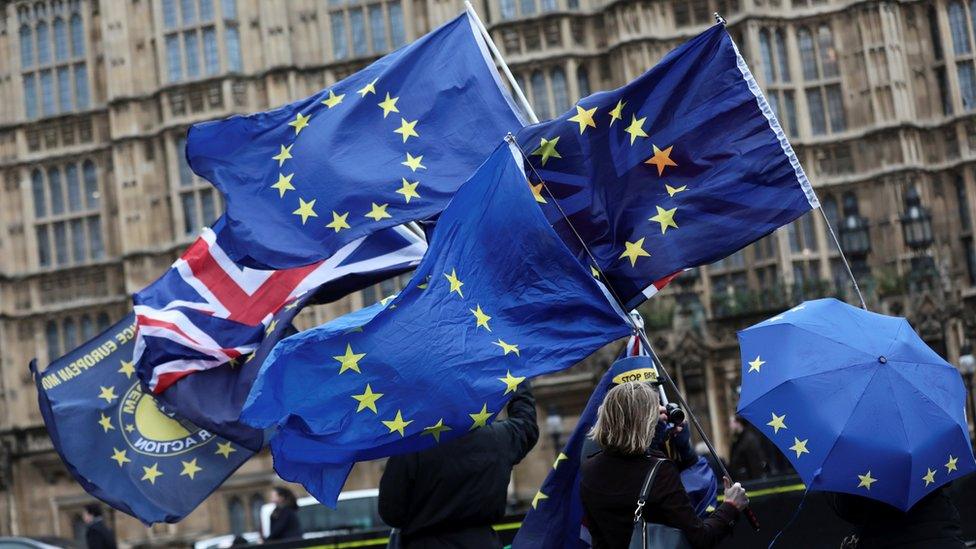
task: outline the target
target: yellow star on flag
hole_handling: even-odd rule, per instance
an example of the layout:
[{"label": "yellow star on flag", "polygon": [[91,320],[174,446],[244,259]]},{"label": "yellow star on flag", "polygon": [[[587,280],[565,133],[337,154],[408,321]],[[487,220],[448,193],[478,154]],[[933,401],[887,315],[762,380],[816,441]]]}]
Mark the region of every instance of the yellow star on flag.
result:
[{"label": "yellow star on flag", "polygon": [[352,370],[358,373],[361,373],[358,363],[362,358],[366,356],[366,353],[354,353],[351,347],[351,344],[347,344],[346,350],[344,355],[339,355],[332,357],[341,364],[339,374],[341,374],[347,370]]},{"label": "yellow star on flag", "polygon": [[276,183],[270,187],[279,191],[279,197],[283,198],[284,194],[289,190],[293,190],[295,189],[291,182],[294,173],[286,175],[282,173],[279,173],[279,177]]},{"label": "yellow star on flag", "polygon": [[381,205],[372,202],[371,211],[364,215],[365,217],[370,218],[376,221],[379,221],[385,218],[391,218],[392,216],[386,210],[389,205],[387,202]]},{"label": "yellow star on flag", "polygon": [[329,90],[329,97],[320,102],[325,105],[330,109],[336,106],[341,103],[343,99],[345,94],[335,95],[333,90]]},{"label": "yellow star on flag", "polygon": [[536,202],[545,204],[547,203],[546,199],[542,196],[542,192],[544,184],[541,182],[533,186],[530,182],[530,187],[532,190],[533,197],[535,198]]},{"label": "yellow star on flag", "polygon": [[669,156],[673,148],[673,145],[668,147],[662,151],[655,145],[653,145],[653,149],[654,155],[644,162],[647,164],[656,165],[660,177],[663,173],[664,169],[667,166],[677,167],[677,165]]},{"label": "yellow star on flag", "polygon": [[926,487],[935,482],[935,477],[936,471],[935,471],[927,467],[927,473],[922,478],[924,481]]},{"label": "yellow star on flag", "polygon": [[361,97],[365,97],[367,94],[371,93],[375,94],[376,92],[375,87],[375,83],[379,80],[376,78],[362,88],[356,91]]},{"label": "yellow star on flag", "polygon": [[615,121],[622,119],[622,110],[626,103],[622,100],[618,100],[617,105],[613,109],[608,112],[611,118],[609,125],[612,126]]},{"label": "yellow star on flag", "polygon": [[418,198],[421,196],[417,193],[416,189],[419,184],[419,181],[412,182],[408,182],[405,178],[401,178],[402,180],[402,187],[394,192],[403,195],[407,204],[409,204],[411,198]]},{"label": "yellow star on flag", "polygon": [[533,509],[536,509],[539,502],[548,498],[549,497],[540,490],[539,489],[533,498],[531,505]]},{"label": "yellow star on flag", "polygon": [[576,105],[577,114],[567,120],[569,121],[578,123],[580,134],[584,133],[586,127],[597,127],[593,117],[597,109],[597,106],[587,110],[578,105]]},{"label": "yellow star on flag", "polygon": [[810,453],[806,446],[809,439],[801,440],[794,436],[794,445],[788,448],[796,453],[796,457],[798,458],[804,453]]},{"label": "yellow star on flag", "polygon": [[132,424],[128,424],[125,428],[126,432],[130,433],[134,432],[135,428],[136,427]]},{"label": "yellow star on flag", "polygon": [[484,327],[487,331],[491,332],[491,328],[489,327],[488,322],[492,317],[483,312],[479,303],[475,309],[468,309],[475,317],[476,323],[476,328],[480,327]]},{"label": "yellow star on flag", "polygon": [[222,455],[225,459],[229,459],[230,454],[237,451],[234,447],[233,449],[231,442],[228,441],[223,443],[218,443],[218,448],[215,453],[217,455]]},{"label": "yellow star on flag", "polygon": [[525,377],[517,377],[511,375],[510,371],[507,371],[505,378],[496,378],[500,381],[506,384],[506,389],[504,394],[516,391],[520,383],[525,380]]},{"label": "yellow star on flag", "polygon": [[765,361],[761,360],[761,358],[758,354],[757,357],[752,361],[748,363],[750,367],[747,373],[755,371],[761,373],[761,368],[765,363]]},{"label": "yellow star on flag", "polygon": [[364,393],[352,396],[358,403],[356,412],[359,412],[365,409],[370,409],[374,414],[378,413],[375,402],[384,395],[381,393],[374,393],[371,388],[370,384],[367,384]]},{"label": "yellow star on flag", "polygon": [[560,461],[569,459],[567,455],[563,452],[559,452],[552,466],[554,470],[557,469],[558,465],[559,465]]},{"label": "yellow star on flag", "polygon": [[600,277],[600,273],[595,267],[591,265],[590,267],[592,276],[597,279],[601,278]]},{"label": "yellow star on flag", "polygon": [[865,475],[857,475],[860,481],[857,488],[863,487],[870,490],[872,484],[878,480],[872,477],[870,469]]},{"label": "yellow star on flag", "polygon": [[630,134],[631,138],[631,145],[633,145],[637,137],[646,137],[648,136],[642,127],[646,119],[646,116],[638,120],[635,115],[632,115],[632,122],[625,130],[626,133]]},{"label": "yellow star on flag", "polygon": [[779,417],[776,413],[771,413],[772,419],[766,424],[774,429],[774,434],[778,434],[779,429],[787,429],[787,425],[786,427],[785,422],[786,413]]},{"label": "yellow star on flag", "polygon": [[678,228],[674,218],[677,208],[673,208],[668,210],[656,205],[657,214],[649,219],[649,221],[656,222],[660,224],[662,234],[666,234],[666,230],[669,228]]},{"label": "yellow star on flag", "polygon": [[477,428],[487,426],[487,421],[494,413],[487,410],[487,403],[484,403],[481,411],[473,414],[467,414],[473,419],[473,423],[469,430],[473,430]]},{"label": "yellow star on flag", "polygon": [[674,195],[687,190],[687,185],[683,185],[680,187],[676,188],[666,184],[665,187],[669,195],[669,197],[673,197]]},{"label": "yellow star on flag", "polygon": [[407,166],[414,172],[418,169],[426,169],[426,166],[422,165],[421,162],[423,158],[423,154],[415,157],[408,152],[406,155],[406,160],[400,164]]},{"label": "yellow star on flag", "polygon": [[419,139],[419,134],[416,132],[415,127],[418,121],[419,120],[415,120],[409,123],[405,118],[401,118],[401,123],[400,127],[393,131],[397,133],[401,134],[403,142],[406,143],[409,137],[418,137]]},{"label": "yellow star on flag", "polygon": [[558,136],[550,140],[543,138],[541,138],[540,146],[531,153],[531,156],[541,156],[541,163],[544,167],[550,157],[560,159],[561,156],[556,149],[556,145],[561,137]]},{"label": "yellow star on flag", "polygon": [[314,210],[314,206],[317,199],[313,199],[306,203],[303,198],[299,198],[300,202],[299,208],[292,212],[295,215],[301,216],[303,226],[309,217],[318,217],[316,212]]},{"label": "yellow star on flag", "polygon": [[349,212],[346,212],[340,215],[336,211],[332,211],[332,221],[325,226],[328,228],[332,228],[337,233],[344,229],[350,229],[350,225],[348,224],[347,219]]},{"label": "yellow star on flag", "polygon": [[120,450],[113,447],[113,454],[110,459],[114,460],[118,463],[119,467],[123,467],[124,463],[131,462],[131,459],[128,458],[126,454],[127,450]]},{"label": "yellow star on flag", "polygon": [[439,444],[439,440],[440,434],[444,431],[448,431],[453,430],[448,426],[444,425],[443,419],[442,417],[439,421],[432,426],[426,427],[421,434],[424,435],[431,435]]},{"label": "yellow star on flag", "polygon": [[269,335],[276,329],[277,325],[277,319],[272,319],[268,326],[266,327],[265,332],[266,336]]},{"label": "yellow star on flag", "polygon": [[385,119],[390,112],[400,112],[396,106],[396,104],[399,98],[395,97],[391,98],[390,94],[386,93],[386,99],[377,105],[383,109],[383,115]]},{"label": "yellow star on flag", "polygon": [[120,360],[120,367],[117,371],[122,374],[126,375],[127,379],[131,379],[131,375],[135,374],[135,370],[133,362],[129,362],[124,360]]},{"label": "yellow star on flag", "polygon": [[459,296],[463,298],[463,294],[461,288],[464,284],[456,275],[456,270],[452,268],[452,271],[449,275],[445,273],[444,275],[449,282],[450,286],[450,292],[457,292]]},{"label": "yellow star on flag", "polygon": [[100,413],[100,419],[98,422],[106,434],[110,430],[114,429],[114,426],[112,425],[110,417]]},{"label": "yellow star on flag", "polygon": [[954,457],[950,454],[948,461],[945,465],[947,469],[947,474],[953,471],[957,471],[957,464],[958,458]]},{"label": "yellow star on flag", "polygon": [[633,268],[635,267],[637,259],[640,257],[650,257],[650,255],[647,251],[643,249],[644,237],[634,242],[625,241],[625,250],[618,259],[628,258]]},{"label": "yellow star on flag", "polygon": [[193,480],[196,473],[203,469],[197,465],[197,458],[194,458],[189,461],[181,461],[183,468],[179,476],[188,476]]},{"label": "yellow star on flag", "polygon": [[111,404],[114,399],[118,398],[114,391],[114,386],[106,387],[100,385],[100,393],[97,397],[104,399],[107,403]]},{"label": "yellow star on flag", "polygon": [[158,470],[158,462],[156,462],[150,467],[143,466],[144,474],[141,479],[143,481],[147,480],[154,485],[156,478],[164,474]]},{"label": "yellow star on flag", "polygon": [[413,420],[405,421],[402,416],[401,412],[398,408],[395,418],[392,420],[383,420],[382,423],[389,429],[389,433],[398,432],[402,437],[405,436],[404,428],[414,421]]},{"label": "yellow star on flag", "polygon": [[499,340],[491,343],[500,347],[503,351],[503,355],[506,355],[510,353],[514,353],[517,357],[521,355],[517,344],[509,344],[505,342],[501,339],[497,339]]},{"label": "yellow star on flag", "polygon": [[296,137],[300,132],[303,129],[309,125],[310,116],[305,116],[300,112],[296,114],[296,119],[288,123],[288,125],[294,127]]},{"label": "yellow star on flag", "polygon": [[280,152],[272,157],[273,159],[278,161],[280,167],[282,166],[285,160],[293,158],[290,151],[294,144],[286,146],[284,145],[280,145]]}]

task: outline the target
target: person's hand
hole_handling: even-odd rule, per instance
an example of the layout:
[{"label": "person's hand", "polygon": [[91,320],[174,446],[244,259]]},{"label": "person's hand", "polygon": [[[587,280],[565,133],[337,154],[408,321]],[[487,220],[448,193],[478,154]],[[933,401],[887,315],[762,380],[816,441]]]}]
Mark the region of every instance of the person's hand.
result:
[{"label": "person's hand", "polygon": [[725,490],[724,495],[725,501],[733,505],[737,509],[741,511],[748,506],[749,502],[746,492],[739,482],[732,484],[729,477],[724,477],[724,482]]}]

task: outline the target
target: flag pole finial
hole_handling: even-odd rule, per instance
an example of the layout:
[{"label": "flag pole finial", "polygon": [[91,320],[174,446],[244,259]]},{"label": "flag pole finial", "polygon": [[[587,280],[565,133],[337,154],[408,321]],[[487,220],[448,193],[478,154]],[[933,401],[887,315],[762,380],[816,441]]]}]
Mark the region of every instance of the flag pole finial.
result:
[{"label": "flag pole finial", "polygon": [[723,26],[727,24],[726,20],[717,12],[714,12],[713,15],[715,19],[717,24],[722,24]]}]

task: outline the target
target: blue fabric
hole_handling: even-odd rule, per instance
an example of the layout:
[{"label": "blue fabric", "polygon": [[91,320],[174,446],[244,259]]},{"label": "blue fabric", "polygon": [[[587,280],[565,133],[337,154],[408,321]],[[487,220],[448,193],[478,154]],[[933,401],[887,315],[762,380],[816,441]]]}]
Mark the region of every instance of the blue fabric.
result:
[{"label": "blue fabric", "polygon": [[[519,380],[565,369],[608,342],[631,333],[627,317],[613,306],[598,284],[584,271],[555,235],[534,202],[526,181],[509,148],[503,144],[457,193],[435,227],[427,253],[406,288],[384,308],[362,311],[280,341],[265,362],[240,418],[255,427],[280,426],[271,444],[276,470],[284,479],[299,481],[321,502],[334,503],[342,482],[321,473],[324,467],[425,449],[437,444],[430,428],[440,425],[451,428],[439,432],[440,442],[459,436],[476,426],[472,414],[485,413],[484,421],[504,408]],[[361,406],[352,396],[366,394],[367,384],[373,393],[382,393],[373,410]],[[406,424],[401,434],[382,421],[393,421],[399,416]],[[491,317],[479,327],[475,311]]]},{"label": "blue fabric", "polygon": [[219,438],[183,419],[168,416],[161,412],[150,394],[143,392],[131,368],[135,327],[134,314],[124,319],[39,372],[33,360],[31,366],[38,392],[40,410],[55,449],[73,477],[89,494],[147,524],[158,522],[177,522],[187,515],[254,453],[245,448]]},{"label": "blue fabric", "polygon": [[[588,434],[596,422],[598,410],[608,391],[624,379],[614,379],[629,373],[628,381],[639,380],[636,376],[655,368],[648,356],[633,356],[618,359],[603,376],[595,388],[585,407],[569,440],[540,488],[547,498],[540,500],[536,507],[529,510],[513,542],[513,548],[568,549],[586,548],[591,546],[589,535],[582,523],[583,511],[580,495],[581,464],[587,455],[599,448],[595,443],[588,443]],[[692,505],[699,516],[707,516],[709,506],[716,507],[717,483],[714,474],[704,458],[699,458],[695,464],[681,472],[681,479]]]},{"label": "blue fabric", "polygon": [[842,492],[873,498],[904,510],[937,488],[976,469],[964,408],[966,393],[959,372],[923,343],[906,319],[868,312],[833,299],[811,301],[739,332],[743,366],[739,412],[769,438],[786,456],[811,490]]},{"label": "blue fabric", "polygon": [[[717,25],[670,52],[657,66],[624,87],[583,98],[574,109],[551,121],[524,128],[516,137],[537,172],[527,171],[535,185],[540,177],[589,247],[625,308],[633,308],[647,297],[641,291],[674,273],[721,259],[809,211],[817,200],[777,121],[723,26]],[[543,209],[561,236],[584,264],[593,265],[551,197],[539,186]],[[646,255],[623,257],[627,242],[637,245]],[[647,163],[655,157],[655,147],[662,151],[656,164]],[[620,103],[619,119],[610,115]],[[581,117],[578,108],[590,113]]]},{"label": "blue fabric", "polygon": [[[194,172],[213,183],[226,196],[228,225],[235,239],[226,251],[233,260],[255,268],[283,268],[303,265],[332,256],[343,245],[382,228],[435,216],[504,136],[523,127],[469,17],[465,14],[312,96],[271,111],[197,124],[189,129],[185,156]],[[295,215],[304,200],[317,217]],[[375,207],[387,207],[374,218],[366,217]],[[330,227],[334,212],[346,220]],[[396,110],[379,106],[388,96]],[[308,117],[308,125],[301,128],[297,116]],[[409,156],[421,159],[418,164],[406,165]],[[291,182],[274,187],[283,176]],[[406,184],[413,189],[398,193]]]}]

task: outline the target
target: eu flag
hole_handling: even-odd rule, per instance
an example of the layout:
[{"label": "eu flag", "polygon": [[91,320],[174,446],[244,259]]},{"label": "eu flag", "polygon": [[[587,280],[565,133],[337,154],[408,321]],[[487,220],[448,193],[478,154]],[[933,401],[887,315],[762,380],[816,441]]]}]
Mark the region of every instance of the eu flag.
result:
[{"label": "eu flag", "polygon": [[[522,129],[517,139],[527,158],[534,195],[565,242],[598,277],[601,270],[607,282],[626,308],[633,308],[656,291],[654,283],[682,270],[715,261],[730,254],[818,206],[814,192],[771,109],[723,25],[717,25],[669,53],[657,66],[622,88],[585,97],[571,111],[554,120]],[[586,241],[594,259],[583,251],[577,233]]]},{"label": "eu flag", "polygon": [[632,332],[628,320],[564,246],[536,206],[523,173],[510,148],[503,144],[456,194],[433,230],[427,253],[404,290],[384,308],[359,312],[364,324],[343,319],[341,325],[329,324],[283,339],[267,357],[240,419],[257,427],[282,426],[270,443],[279,476],[300,482],[322,502],[334,502],[344,479],[336,479],[352,462],[421,450],[485,425],[500,411],[523,380],[569,367],[608,342]]},{"label": "eu flag", "polygon": [[430,217],[442,211],[459,185],[469,177],[506,133],[520,129],[523,125],[487,54],[487,47],[466,13],[407,46],[392,53],[317,94],[271,111],[194,125],[187,134],[186,158],[194,171],[211,182],[226,196],[228,225],[236,245],[225,250],[233,260],[255,268],[297,267],[330,257],[345,244],[380,229]]},{"label": "eu flag", "polygon": [[34,360],[31,367],[38,392],[39,406],[54,447],[76,481],[91,495],[147,524],[159,522],[177,522],[187,515],[254,453],[245,448],[217,437],[187,421],[163,413],[152,396],[142,390],[131,361],[136,328],[133,314],[39,372]]}]

